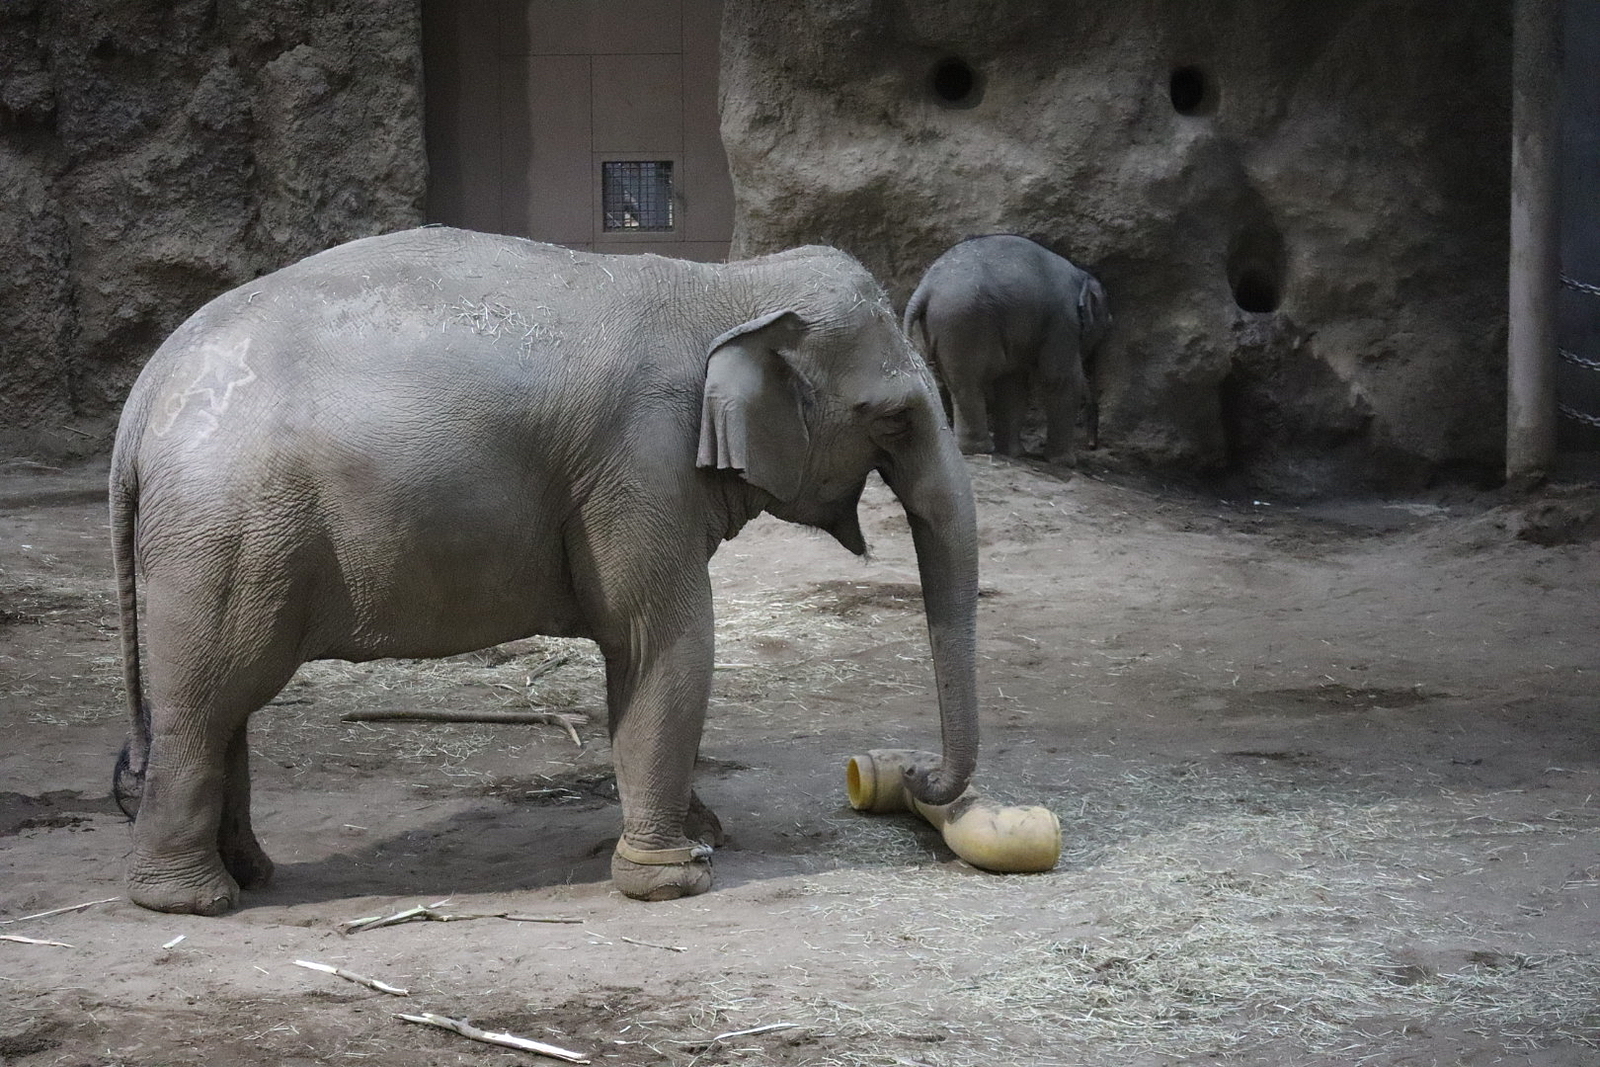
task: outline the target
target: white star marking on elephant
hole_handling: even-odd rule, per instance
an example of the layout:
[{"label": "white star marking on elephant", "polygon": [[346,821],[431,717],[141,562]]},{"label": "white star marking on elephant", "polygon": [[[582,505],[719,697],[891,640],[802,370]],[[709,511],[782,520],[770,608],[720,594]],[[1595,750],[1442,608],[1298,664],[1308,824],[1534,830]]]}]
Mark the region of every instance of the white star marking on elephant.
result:
[{"label": "white star marking on elephant", "polygon": [[[249,338],[244,338],[231,348],[215,345],[206,346],[200,372],[188,386],[168,396],[163,403],[164,422],[155,432],[158,437],[164,436],[171,430],[185,410],[190,409],[202,422],[196,436],[203,441],[220,426],[220,418],[228,409],[235,390],[257,380],[257,376],[246,360],[250,342]],[[201,398],[198,403],[190,404],[196,398]]]}]

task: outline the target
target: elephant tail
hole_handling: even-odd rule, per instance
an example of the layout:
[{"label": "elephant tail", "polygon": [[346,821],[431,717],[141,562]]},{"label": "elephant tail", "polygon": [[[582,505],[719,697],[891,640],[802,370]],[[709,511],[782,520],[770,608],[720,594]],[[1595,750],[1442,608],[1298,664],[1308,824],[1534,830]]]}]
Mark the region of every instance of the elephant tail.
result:
[{"label": "elephant tail", "polygon": [[927,289],[920,285],[913,294],[906,307],[903,319],[903,330],[907,337],[919,345],[931,361],[930,339],[927,332],[925,318],[929,296]]},{"label": "elephant tail", "polygon": [[116,577],[124,687],[130,721],[130,732],[116,763],[113,776],[112,793],[120,809],[131,819],[137,812],[150,747],[150,709],[144,699],[140,664],[134,538],[138,504],[138,483],[132,460],[119,449],[113,456],[109,490],[113,566]]}]

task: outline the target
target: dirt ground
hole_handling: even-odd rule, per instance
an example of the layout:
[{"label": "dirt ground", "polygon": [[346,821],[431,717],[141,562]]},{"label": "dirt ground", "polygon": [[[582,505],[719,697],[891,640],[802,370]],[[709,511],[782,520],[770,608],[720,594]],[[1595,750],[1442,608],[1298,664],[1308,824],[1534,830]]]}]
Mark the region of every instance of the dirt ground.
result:
[{"label": "dirt ground", "polygon": [[[0,1062],[22,1065],[315,1064],[510,1064],[534,1058],[396,1020],[395,1011],[440,1013],[574,1049],[603,1064],[1080,1065],[1590,1065],[1600,1062],[1600,622],[1593,496],[1550,494],[1529,503],[1478,497],[1301,508],[1248,499],[1223,502],[1102,472],[1067,478],[1028,462],[973,461],[983,543],[980,649],[985,745],[978,785],[1002,799],[1050,805],[1063,822],[1063,859],[1050,874],[997,876],[967,868],[917,819],[852,813],[844,797],[845,760],[870,748],[938,745],[910,535],[886,489],[870,489],[863,519],[876,556],[863,564],[820,536],[762,519],[716,557],[720,663],[699,786],[730,832],[710,895],[657,905],[622,899],[606,880],[619,814],[609,777],[598,657],[586,642],[533,639],[446,661],[309,665],[254,723],[256,828],[278,865],[275,882],[225,918],[167,917],[117,899],[129,830],[107,795],[111,764],[124,732],[100,470],[0,466],[0,935],[53,943],[0,940]],[[355,709],[574,707],[592,714],[577,747],[559,727],[341,722]],[[447,909],[581,920],[418,922],[346,934],[340,923],[448,898]],[[317,960],[409,988],[400,1000],[294,964]],[[34,919],[32,913],[94,901],[83,910]]]}]

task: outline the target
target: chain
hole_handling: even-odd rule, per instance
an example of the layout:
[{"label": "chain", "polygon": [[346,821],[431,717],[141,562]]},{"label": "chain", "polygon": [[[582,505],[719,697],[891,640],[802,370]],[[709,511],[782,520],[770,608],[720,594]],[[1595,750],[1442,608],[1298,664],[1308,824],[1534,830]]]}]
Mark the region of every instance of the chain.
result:
[{"label": "chain", "polygon": [[[1557,403],[1557,410],[1562,416],[1595,428],[1600,429],[1600,416],[1580,411],[1568,405]],[[1561,359],[1571,364],[1588,370],[1600,372],[1600,360],[1585,357],[1565,348],[1559,348],[1558,352]],[[1561,274],[1560,281],[1563,287],[1592,296],[1600,297],[1600,286],[1582,282],[1566,274]]]},{"label": "chain", "polygon": [[1566,274],[1561,274],[1560,281],[1563,286],[1572,290],[1594,296],[1600,296],[1600,286],[1582,282]]},{"label": "chain", "polygon": [[1563,360],[1574,365],[1593,371],[1600,371],[1600,360],[1583,357],[1567,349],[1559,348],[1558,353]]},{"label": "chain", "polygon": [[1558,404],[1557,407],[1560,414],[1566,417],[1595,428],[1600,428],[1600,416],[1593,415],[1579,411],[1565,404]]}]

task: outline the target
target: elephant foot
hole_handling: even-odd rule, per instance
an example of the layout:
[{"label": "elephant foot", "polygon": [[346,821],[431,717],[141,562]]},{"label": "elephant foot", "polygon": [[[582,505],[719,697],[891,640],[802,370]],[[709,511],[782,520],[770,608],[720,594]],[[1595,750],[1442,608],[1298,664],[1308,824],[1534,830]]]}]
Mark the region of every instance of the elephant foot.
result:
[{"label": "elephant foot", "polygon": [[701,894],[709,890],[713,882],[710,845],[700,844],[682,848],[654,850],[638,849],[619,839],[612,861],[612,878],[618,889],[631,898],[647,901],[663,901]]},{"label": "elephant foot", "polygon": [[231,844],[222,844],[220,852],[222,861],[225,868],[241,889],[253,889],[262,887],[269,883],[274,873],[274,864],[252,835],[247,841]]},{"label": "elephant foot", "polygon": [[716,814],[700,800],[697,794],[691,794],[690,803],[685,822],[685,835],[692,840],[704,843],[716,848],[722,847],[726,841],[726,834]]},{"label": "elephant foot", "polygon": [[147,861],[134,860],[130,865],[127,881],[129,899],[142,907],[161,912],[210,916],[220,915],[232,909],[239,900],[239,885],[223,866],[219,855],[211,854],[211,864],[195,864],[189,869],[169,864],[156,865]]}]

